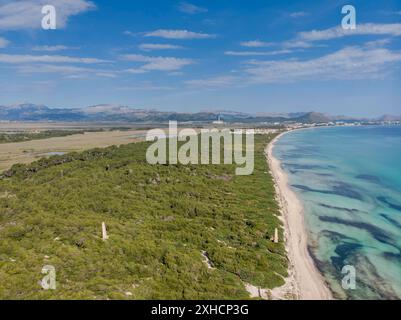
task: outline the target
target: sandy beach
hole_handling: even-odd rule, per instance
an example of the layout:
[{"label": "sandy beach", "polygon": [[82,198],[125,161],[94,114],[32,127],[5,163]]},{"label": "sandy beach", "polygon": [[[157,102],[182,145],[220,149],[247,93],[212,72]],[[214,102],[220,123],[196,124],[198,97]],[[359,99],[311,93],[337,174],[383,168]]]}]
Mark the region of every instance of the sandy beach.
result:
[{"label": "sandy beach", "polygon": [[279,203],[281,207],[283,221],[285,228],[286,246],[290,262],[289,278],[286,286],[292,287],[294,296],[302,300],[323,300],[332,299],[332,295],[319,271],[317,269],[313,261],[308,252],[307,246],[308,240],[304,219],[304,213],[303,206],[295,193],[289,187],[287,174],[282,169],[280,163],[273,155],[273,150],[275,142],[285,133],[282,133],[273,140],[266,148],[266,155],[274,180]]}]

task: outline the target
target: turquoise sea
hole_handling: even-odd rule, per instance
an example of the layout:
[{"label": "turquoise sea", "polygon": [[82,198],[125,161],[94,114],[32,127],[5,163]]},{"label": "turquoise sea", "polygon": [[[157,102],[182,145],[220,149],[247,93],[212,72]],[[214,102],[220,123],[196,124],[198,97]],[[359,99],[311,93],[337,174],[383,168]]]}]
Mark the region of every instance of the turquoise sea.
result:
[{"label": "turquoise sea", "polygon": [[[309,235],[309,250],[317,266],[324,276],[337,299],[401,299],[401,126],[360,126],[358,127],[341,127],[321,128],[293,131],[279,139],[273,151],[275,156],[280,160],[284,170],[288,173],[291,186],[303,202],[305,209],[305,218]],[[356,289],[342,289],[342,280],[344,276],[341,272],[345,265],[354,266],[356,274]]]}]

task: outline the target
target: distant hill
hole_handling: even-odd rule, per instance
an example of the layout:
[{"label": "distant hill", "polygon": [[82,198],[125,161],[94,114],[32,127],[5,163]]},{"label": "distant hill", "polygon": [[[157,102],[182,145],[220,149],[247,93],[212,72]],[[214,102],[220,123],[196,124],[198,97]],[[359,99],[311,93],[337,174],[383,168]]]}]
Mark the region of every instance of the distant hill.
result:
[{"label": "distant hill", "polygon": [[[160,111],[152,109],[131,108],[133,107],[108,104],[102,104],[90,106],[83,108],[51,108],[47,106],[26,103],[24,104],[5,106],[0,106],[0,121],[62,121],[66,122],[73,121],[103,121],[136,122],[140,123],[176,121],[183,122],[211,122],[221,118],[223,121],[231,123],[235,122],[246,123],[258,122],[279,123],[287,122],[308,123],[326,123],[332,121],[345,121],[366,120],[368,119],[358,119],[341,116],[332,117],[321,113],[315,112],[279,113],[263,113],[251,114],[239,112],[223,110],[205,111],[194,113],[190,113],[186,112],[182,113],[176,112]],[[392,116],[386,115],[381,118],[375,120],[386,121],[401,121],[401,116]]]},{"label": "distant hill", "polygon": [[381,121],[401,121],[401,116],[389,115],[384,115],[377,120]]},{"label": "distant hill", "polygon": [[86,120],[85,115],[78,111],[80,109],[59,109],[53,108],[53,109],[43,105],[37,105],[26,103],[28,104],[23,104],[7,106],[0,106],[0,120],[19,121],[81,121]]},{"label": "distant hill", "polygon": [[295,118],[298,122],[305,123],[327,123],[331,121],[332,119],[328,116],[325,115],[321,113],[314,112],[310,112],[297,118]]}]

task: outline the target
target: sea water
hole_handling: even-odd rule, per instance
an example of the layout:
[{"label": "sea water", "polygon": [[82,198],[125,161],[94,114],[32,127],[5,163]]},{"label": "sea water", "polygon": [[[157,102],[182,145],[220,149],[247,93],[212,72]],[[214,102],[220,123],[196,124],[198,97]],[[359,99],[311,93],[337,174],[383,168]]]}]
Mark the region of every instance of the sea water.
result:
[{"label": "sea water", "polygon": [[[304,204],[305,220],[308,233],[309,251],[317,266],[325,278],[335,297],[342,299],[401,299],[401,126],[355,126],[353,127],[338,127],[297,130],[286,134],[279,139],[274,149],[274,156],[280,161],[283,168],[289,176],[290,185]],[[352,273],[347,265],[355,268],[355,289],[352,289]]]}]

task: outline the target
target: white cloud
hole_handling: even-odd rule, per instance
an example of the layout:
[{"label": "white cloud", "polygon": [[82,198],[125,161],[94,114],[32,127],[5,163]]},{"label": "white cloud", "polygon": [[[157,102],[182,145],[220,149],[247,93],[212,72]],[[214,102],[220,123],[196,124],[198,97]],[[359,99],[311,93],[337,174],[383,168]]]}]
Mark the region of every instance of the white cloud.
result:
[{"label": "white cloud", "polygon": [[131,31],[127,30],[126,30],[122,33],[125,35],[129,36],[133,36],[136,34]]},{"label": "white cloud", "polygon": [[40,51],[53,52],[67,50],[74,49],[78,49],[76,48],[69,47],[62,45],[55,45],[51,46],[46,45],[42,46],[36,46],[31,49],[34,51]]},{"label": "white cloud", "polygon": [[375,40],[367,42],[365,44],[366,47],[373,48],[382,47],[386,45],[391,43],[391,40],[389,39],[378,39],[380,40]]},{"label": "white cloud", "polygon": [[302,32],[298,34],[298,39],[306,41],[315,41],[328,40],[345,37],[345,36],[366,35],[382,35],[401,36],[401,23],[387,24],[379,24],[367,23],[365,24],[358,24],[355,30],[345,30],[340,26],[327,29],[323,30],[314,30],[306,32]]},{"label": "white cloud", "polygon": [[193,32],[186,30],[172,30],[161,29],[145,33],[144,37],[157,37],[169,39],[187,40],[190,39],[200,39],[215,38],[215,35],[200,33]]},{"label": "white cloud", "polygon": [[35,65],[33,66],[22,66],[18,67],[18,71],[24,73],[54,73],[61,74],[82,73],[87,73],[95,71],[89,68],[87,68],[65,65]]},{"label": "white cloud", "polygon": [[4,48],[8,46],[9,42],[7,39],[0,37],[0,48]]},{"label": "white cloud", "polygon": [[108,70],[102,70],[90,68],[73,66],[69,65],[62,65],[40,64],[35,65],[21,65],[17,67],[18,72],[27,74],[40,73],[38,74],[44,73],[62,75],[72,79],[78,79],[92,77],[109,78],[113,78],[117,77],[118,73],[114,71]]},{"label": "white cloud", "polygon": [[206,13],[208,10],[206,8],[200,7],[190,3],[185,2],[181,2],[178,6],[178,10],[184,13],[189,14],[193,14]]},{"label": "white cloud", "polygon": [[67,76],[66,77],[66,78],[71,79],[86,79],[88,78],[88,74],[72,74]]},{"label": "white cloud", "polygon": [[193,87],[200,88],[198,87],[211,89],[222,88],[227,87],[235,85],[238,81],[238,77],[232,76],[217,76],[219,77],[215,77],[206,79],[201,79],[189,80],[185,82],[188,86]]},{"label": "white cloud", "polygon": [[227,51],[223,54],[230,56],[269,56],[283,54],[287,54],[293,52],[290,50],[277,50],[275,51],[266,52],[260,51]]},{"label": "white cloud", "polygon": [[315,45],[307,41],[299,40],[289,40],[291,41],[287,41],[282,44],[284,48],[304,48],[302,49],[314,47]]},{"label": "white cloud", "polygon": [[377,79],[382,78],[389,73],[395,63],[401,62],[401,53],[393,52],[383,48],[377,49],[369,49],[357,47],[348,47],[333,53],[315,59],[305,60],[253,61],[249,62],[249,66],[244,70],[249,74],[251,82],[264,83],[276,83],[291,82],[303,80],[328,80],[339,79],[343,80],[360,79]]},{"label": "white cloud", "polygon": [[109,78],[116,78],[117,76],[118,75],[114,72],[110,71],[99,71],[94,74],[98,77]]},{"label": "white cloud", "polygon": [[288,15],[292,18],[296,18],[303,17],[308,15],[308,13],[303,11],[299,11],[297,12],[293,12]]},{"label": "white cloud", "polygon": [[168,73],[168,75],[175,76],[180,76],[184,75],[184,73],[180,71],[175,71]]},{"label": "white cloud", "polygon": [[173,89],[173,88],[169,86],[165,86],[155,85],[151,83],[145,82],[135,86],[130,86],[122,87],[118,88],[118,90],[129,91],[160,91],[169,90]]},{"label": "white cloud", "polygon": [[258,48],[263,47],[267,47],[273,45],[273,43],[260,41],[258,40],[254,40],[250,41],[244,41],[239,44],[244,47]]},{"label": "white cloud", "polygon": [[141,69],[129,68],[131,69],[127,69],[123,71],[131,74],[142,74],[148,72],[145,70]]},{"label": "white cloud", "polygon": [[181,58],[165,57],[153,57],[134,54],[128,54],[123,56],[122,54],[121,59],[128,61],[141,62],[146,62],[140,69],[150,71],[156,70],[159,71],[175,71],[180,69],[186,66],[194,63],[194,61],[190,59]]},{"label": "white cloud", "polygon": [[142,44],[138,47],[143,51],[162,50],[163,50],[182,49],[183,47],[182,46],[167,44]]},{"label": "white cloud", "polygon": [[[314,42],[321,41],[325,41],[344,37],[348,36],[369,35],[378,35],[397,36],[401,36],[401,23],[389,24],[379,24],[368,23],[364,24],[358,24],[356,29],[352,30],[346,30],[339,26],[330,28],[323,30],[315,30],[303,32],[298,33],[296,38],[282,43],[282,48],[303,48],[303,49],[315,47],[317,46]],[[322,46],[324,45],[317,45]]]},{"label": "white cloud", "polygon": [[73,57],[57,55],[18,55],[4,54],[0,54],[0,63],[18,64],[35,63],[75,63],[90,64],[108,62],[107,60],[103,60],[95,58],[87,58]]},{"label": "white cloud", "polygon": [[64,28],[66,25],[70,17],[87,11],[95,8],[95,5],[91,1],[83,0],[34,0],[36,1],[28,0],[21,0],[17,1],[13,0],[2,0],[0,3],[0,30],[37,29],[41,27],[41,23],[43,16],[41,12],[42,6],[51,4],[55,6],[57,11],[57,28]]}]

